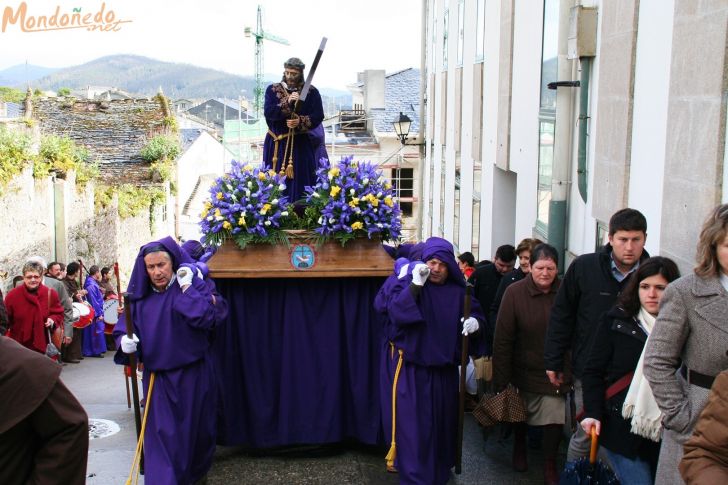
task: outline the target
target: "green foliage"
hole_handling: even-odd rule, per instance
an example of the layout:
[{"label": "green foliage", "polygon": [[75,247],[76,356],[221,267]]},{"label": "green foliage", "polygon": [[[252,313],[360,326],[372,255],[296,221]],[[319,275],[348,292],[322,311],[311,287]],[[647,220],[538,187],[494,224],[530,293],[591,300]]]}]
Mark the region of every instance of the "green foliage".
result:
[{"label": "green foliage", "polygon": [[169,131],[173,133],[177,133],[179,129],[178,128],[178,124],[176,118],[173,116],[165,116],[162,121],[163,126],[165,126]]},{"label": "green foliage", "polygon": [[166,159],[162,159],[151,163],[149,170],[149,175],[151,180],[158,183],[168,181],[172,182],[174,178],[175,168],[174,163],[170,160]]},{"label": "green foliage", "polygon": [[1,86],[0,89],[0,101],[8,102],[21,103],[23,102],[26,96],[25,92],[14,88]]},{"label": "green foliage", "polygon": [[65,97],[66,96],[70,96],[71,94],[71,89],[67,87],[62,87],[57,90],[57,95]]},{"label": "green foliage", "polygon": [[40,89],[36,88],[33,92],[33,96],[36,97],[42,97],[43,95],[43,93]]},{"label": "green foliage", "polygon": [[14,178],[20,174],[25,164],[34,158],[31,152],[31,140],[28,135],[15,131],[11,131],[0,125],[0,192]]},{"label": "green foliage", "polygon": [[99,184],[94,187],[94,200],[95,210],[97,213],[104,209],[108,208],[112,201],[115,191],[114,187],[107,186],[102,184]]},{"label": "green foliage", "polygon": [[128,184],[124,184],[117,188],[119,207],[119,217],[124,218],[138,216],[145,210],[153,210],[153,206],[165,203],[166,197],[164,190],[158,187],[138,187]]},{"label": "green foliage", "polygon": [[168,135],[159,135],[154,137],[142,148],[140,153],[142,158],[147,161],[152,162],[163,160],[174,160],[180,153],[180,148],[178,140],[176,136]]},{"label": "green foliage", "polygon": [[77,188],[83,189],[87,184],[89,182],[99,177],[100,174],[99,163],[100,162],[97,161],[93,162],[89,162],[81,163],[76,165],[76,184]]}]

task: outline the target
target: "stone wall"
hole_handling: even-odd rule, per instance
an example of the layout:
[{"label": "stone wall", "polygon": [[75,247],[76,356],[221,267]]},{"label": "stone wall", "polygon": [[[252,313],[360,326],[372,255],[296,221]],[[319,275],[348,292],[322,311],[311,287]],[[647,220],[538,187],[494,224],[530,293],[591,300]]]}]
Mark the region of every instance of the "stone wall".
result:
[{"label": "stone wall", "polygon": [[0,287],[5,293],[10,287],[14,276],[20,274],[24,263],[29,256],[40,255],[50,261],[59,260],[65,263],[81,259],[87,267],[93,265],[110,266],[115,262],[119,262],[122,284],[124,288],[130,275],[133,263],[140,246],[155,238],[167,235],[167,226],[159,226],[154,235],[151,231],[149,210],[142,210],[141,214],[123,219],[119,218],[116,197],[108,208],[96,212],[94,206],[94,184],[89,184],[82,190],[77,190],[72,173],[67,180],[53,180],[49,177],[43,180],[35,180],[32,175],[32,167],[28,168],[11,183],[0,198],[0,219],[4,227],[0,234]]}]

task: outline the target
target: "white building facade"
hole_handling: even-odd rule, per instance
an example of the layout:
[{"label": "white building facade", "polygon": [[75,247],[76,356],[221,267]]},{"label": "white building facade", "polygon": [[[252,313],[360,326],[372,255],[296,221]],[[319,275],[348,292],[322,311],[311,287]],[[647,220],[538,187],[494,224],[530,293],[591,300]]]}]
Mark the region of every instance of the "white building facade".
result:
[{"label": "white building facade", "polygon": [[648,221],[647,251],[674,258],[684,272],[692,268],[697,239],[703,219],[716,204],[728,200],[728,173],[725,169],[728,84],[726,62],[728,3],[683,0],[427,0],[423,1],[425,62],[424,119],[425,153],[422,178],[422,238],[439,235],[453,242],[459,252],[472,251],[478,259],[490,259],[500,244],[515,244],[525,237],[538,237],[562,250],[567,263],[576,255],[591,252],[605,241],[609,216],[625,206],[643,211]]}]

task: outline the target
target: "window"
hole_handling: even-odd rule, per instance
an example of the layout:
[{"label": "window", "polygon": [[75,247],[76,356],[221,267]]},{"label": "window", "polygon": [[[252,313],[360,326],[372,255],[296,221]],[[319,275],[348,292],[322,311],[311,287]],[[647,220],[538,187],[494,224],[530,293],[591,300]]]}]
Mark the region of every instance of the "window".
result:
[{"label": "window", "polygon": [[414,194],[414,168],[396,168],[392,170],[391,177],[394,193],[400,203],[400,208],[404,217],[412,217]]},{"label": "window", "polygon": [[476,42],[475,61],[480,62],[484,60],[484,45],[485,23],[485,0],[477,0],[477,8],[476,12],[477,16],[476,21]]},{"label": "window", "polygon": [[558,29],[559,15],[559,0],[545,0],[544,11],[542,50],[542,63],[540,93],[539,126],[539,155],[537,201],[537,220],[536,227],[543,237],[548,233],[549,209],[552,192],[552,173],[554,149],[556,102],[556,90],[548,90],[547,84],[557,80]]}]

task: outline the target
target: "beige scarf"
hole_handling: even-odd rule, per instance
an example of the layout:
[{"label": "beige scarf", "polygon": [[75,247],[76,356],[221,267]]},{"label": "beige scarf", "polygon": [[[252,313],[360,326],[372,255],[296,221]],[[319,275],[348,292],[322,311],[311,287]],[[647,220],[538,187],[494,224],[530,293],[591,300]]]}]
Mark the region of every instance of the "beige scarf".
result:
[{"label": "beige scarf", "polygon": [[[622,408],[622,414],[625,419],[631,419],[631,432],[640,436],[659,442],[661,437],[661,426],[662,414],[655,400],[649,384],[643,374],[643,365],[646,343],[635,369],[634,376]],[[656,318],[642,307],[638,316],[649,336],[653,328]]]}]

